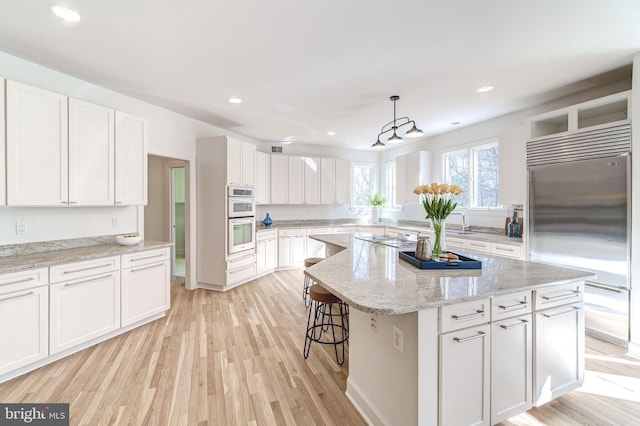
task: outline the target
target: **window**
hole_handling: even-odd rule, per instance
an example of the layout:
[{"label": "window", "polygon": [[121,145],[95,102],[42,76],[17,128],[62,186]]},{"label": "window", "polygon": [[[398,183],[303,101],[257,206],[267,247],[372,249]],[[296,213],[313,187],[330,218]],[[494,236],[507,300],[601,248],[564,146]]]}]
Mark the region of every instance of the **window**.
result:
[{"label": "window", "polygon": [[368,206],[368,197],[374,193],[374,164],[365,164],[361,163],[353,165],[353,171],[352,202],[353,206]]},{"label": "window", "polygon": [[498,143],[491,143],[443,153],[443,166],[444,182],[459,185],[465,192],[458,198],[458,206],[464,208],[498,208]]},{"label": "window", "polygon": [[396,164],[394,160],[389,162],[385,163],[385,190],[384,195],[387,200],[387,207],[397,207],[396,182]]}]

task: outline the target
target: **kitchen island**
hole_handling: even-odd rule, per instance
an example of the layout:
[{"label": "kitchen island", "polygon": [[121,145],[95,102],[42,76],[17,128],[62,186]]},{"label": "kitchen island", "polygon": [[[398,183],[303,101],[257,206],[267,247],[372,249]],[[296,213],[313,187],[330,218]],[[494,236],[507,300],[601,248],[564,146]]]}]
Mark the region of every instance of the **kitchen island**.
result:
[{"label": "kitchen island", "polygon": [[583,296],[584,280],[592,277],[591,273],[468,252],[459,253],[483,261],[481,270],[421,270],[398,258],[398,249],[360,240],[352,234],[312,236],[326,244],[331,256],[306,270],[305,274],[350,304],[349,371],[346,394],[369,423],[414,425],[494,424],[537,405],[543,404],[581,385],[584,371],[584,327]]}]

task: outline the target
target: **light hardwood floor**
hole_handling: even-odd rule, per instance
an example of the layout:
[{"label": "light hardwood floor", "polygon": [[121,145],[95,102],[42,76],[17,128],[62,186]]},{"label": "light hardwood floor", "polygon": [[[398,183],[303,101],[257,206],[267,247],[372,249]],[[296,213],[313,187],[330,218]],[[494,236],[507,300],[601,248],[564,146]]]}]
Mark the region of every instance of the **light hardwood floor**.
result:
[{"label": "light hardwood floor", "polygon": [[[286,271],[269,275],[225,293],[201,290],[188,291],[180,284],[172,285],[172,307],[166,317],[0,385],[0,402],[69,402],[72,425],[270,425],[274,424],[307,425],[318,424],[359,425],[366,424],[344,395],[349,361],[339,368],[330,347],[313,346],[307,361],[301,356],[307,313],[301,300],[302,271]],[[503,425],[640,425],[640,362],[625,356],[623,349],[588,337],[587,342],[587,382],[583,391],[575,391],[548,404],[511,419]]]}]

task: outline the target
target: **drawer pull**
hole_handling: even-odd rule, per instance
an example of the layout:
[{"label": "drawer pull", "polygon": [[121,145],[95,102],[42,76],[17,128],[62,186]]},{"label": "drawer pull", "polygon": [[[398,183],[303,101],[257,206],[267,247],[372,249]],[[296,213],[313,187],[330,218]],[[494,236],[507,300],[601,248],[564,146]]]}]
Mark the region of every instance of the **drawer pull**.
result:
[{"label": "drawer pull", "polygon": [[516,310],[521,309],[526,307],[527,303],[526,301],[521,301],[516,304],[510,305],[499,305],[499,308],[505,310]]},{"label": "drawer pull", "polygon": [[487,246],[484,244],[479,244],[471,242],[467,243],[471,246],[476,247],[483,247],[483,248]]},{"label": "drawer pull", "polygon": [[0,302],[9,301],[7,300],[12,300],[28,296],[34,294],[34,292],[29,292],[29,293],[18,295],[2,299],[0,299]]},{"label": "drawer pull", "polygon": [[104,264],[90,267],[78,269],[64,271],[63,274],[68,274],[86,271],[107,267],[113,265],[110,263],[108,264]]},{"label": "drawer pull", "polygon": [[575,312],[576,310],[580,310],[582,308],[574,306],[573,305],[573,309],[553,314],[547,314],[543,313],[542,315],[547,318],[553,318],[562,315]]},{"label": "drawer pull", "polygon": [[508,252],[513,253],[515,252],[515,249],[511,248],[505,248],[498,246],[494,246],[494,247],[496,250]]},{"label": "drawer pull", "polygon": [[517,323],[509,325],[500,325],[500,327],[506,330],[509,329],[516,327],[522,326],[528,323],[528,321],[523,319],[519,320],[522,322],[518,323]]},{"label": "drawer pull", "polygon": [[482,310],[478,310],[474,313],[459,316],[457,315],[452,315],[451,318],[453,318],[454,320],[458,320],[469,319],[470,318],[482,316],[484,313],[484,311]]},{"label": "drawer pull", "polygon": [[108,277],[113,276],[113,274],[109,274],[105,275],[90,279],[77,282],[73,283],[69,283],[65,284],[65,287],[72,287],[78,285],[92,282],[96,281],[101,280]]},{"label": "drawer pull", "polygon": [[6,286],[21,283],[28,282],[34,280],[34,277],[30,277],[28,278],[27,278],[19,280],[6,283],[0,284],[0,286]]},{"label": "drawer pull", "polygon": [[549,301],[566,299],[567,298],[571,298],[579,294],[580,294],[580,292],[575,290],[570,293],[553,296],[542,296],[542,299]]},{"label": "drawer pull", "polygon": [[130,261],[132,262],[137,261],[150,259],[158,257],[162,257],[166,254],[162,253],[159,253],[161,254],[158,254],[150,256],[138,258],[131,258]]},{"label": "drawer pull", "polygon": [[131,268],[131,272],[136,272],[149,269],[154,268],[160,265],[162,265],[161,263],[157,263],[155,264],[143,267],[132,269]]},{"label": "drawer pull", "polygon": [[481,331],[477,331],[479,332],[475,335],[470,336],[463,338],[454,337],[453,340],[457,342],[458,343],[462,343],[479,338],[484,337],[486,333],[485,333]]}]

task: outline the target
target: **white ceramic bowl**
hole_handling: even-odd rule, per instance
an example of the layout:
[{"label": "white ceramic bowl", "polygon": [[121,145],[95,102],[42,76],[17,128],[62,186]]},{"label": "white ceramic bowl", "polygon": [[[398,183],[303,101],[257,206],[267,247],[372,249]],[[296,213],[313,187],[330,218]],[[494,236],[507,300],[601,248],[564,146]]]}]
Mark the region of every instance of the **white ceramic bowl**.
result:
[{"label": "white ceramic bowl", "polygon": [[116,239],[117,243],[121,245],[129,246],[138,244],[141,240],[141,237],[137,235],[124,235],[120,236],[117,236]]}]

